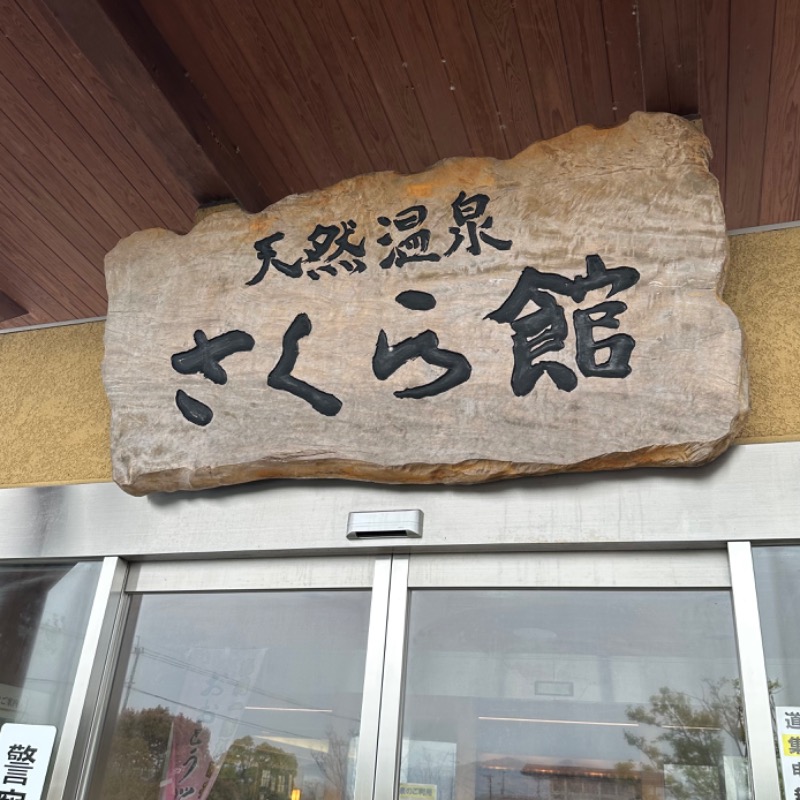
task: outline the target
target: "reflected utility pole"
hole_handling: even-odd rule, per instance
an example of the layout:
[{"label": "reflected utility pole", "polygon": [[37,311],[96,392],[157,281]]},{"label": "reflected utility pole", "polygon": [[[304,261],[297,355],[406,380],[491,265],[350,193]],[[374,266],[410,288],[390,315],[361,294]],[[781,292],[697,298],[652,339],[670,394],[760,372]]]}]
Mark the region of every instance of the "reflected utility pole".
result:
[{"label": "reflected utility pole", "polygon": [[134,684],[134,679],[140,656],[143,650],[139,644],[140,638],[137,636],[133,650],[134,658],[129,678],[125,685],[125,694],[122,707],[123,709],[128,708],[130,694]]}]

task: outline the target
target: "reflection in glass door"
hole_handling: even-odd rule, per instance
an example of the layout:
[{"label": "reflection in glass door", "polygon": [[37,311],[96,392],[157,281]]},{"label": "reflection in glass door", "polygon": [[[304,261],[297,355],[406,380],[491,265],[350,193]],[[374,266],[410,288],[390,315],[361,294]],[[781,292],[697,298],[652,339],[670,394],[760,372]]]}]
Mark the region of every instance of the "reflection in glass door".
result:
[{"label": "reflection in glass door", "polygon": [[228,565],[140,565],[129,582],[131,609],[88,800],[390,800],[676,800],[752,800],[727,559],[722,551],[680,554],[443,554],[351,559],[276,559]]},{"label": "reflection in glass door", "polygon": [[729,593],[724,590],[678,590],[415,589],[411,592],[404,710],[398,794],[401,800],[744,800],[750,797],[739,675]]},{"label": "reflection in glass door", "polygon": [[112,709],[90,794],[96,800],[344,800],[352,798],[370,608],[370,592],[361,590],[285,591],[137,595],[133,601],[125,658],[116,677]]}]

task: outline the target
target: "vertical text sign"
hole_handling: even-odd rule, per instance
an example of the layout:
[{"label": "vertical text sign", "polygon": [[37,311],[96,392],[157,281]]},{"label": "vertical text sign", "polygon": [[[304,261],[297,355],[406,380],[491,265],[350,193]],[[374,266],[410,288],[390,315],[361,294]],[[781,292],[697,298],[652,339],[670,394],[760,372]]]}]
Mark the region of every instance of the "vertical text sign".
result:
[{"label": "vertical text sign", "polygon": [[800,706],[794,707],[776,707],[776,714],[777,732],[784,787],[785,800],[795,800],[800,794]]},{"label": "vertical text sign", "polygon": [[0,731],[0,800],[41,800],[56,735],[56,726],[6,723]]}]

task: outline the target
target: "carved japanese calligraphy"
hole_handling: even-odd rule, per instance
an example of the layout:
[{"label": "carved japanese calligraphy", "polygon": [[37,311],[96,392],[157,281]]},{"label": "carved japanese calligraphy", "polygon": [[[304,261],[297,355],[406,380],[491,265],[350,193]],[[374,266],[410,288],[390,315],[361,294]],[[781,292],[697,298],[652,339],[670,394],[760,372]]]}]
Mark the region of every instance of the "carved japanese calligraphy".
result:
[{"label": "carved japanese calligraphy", "polygon": [[475,482],[560,471],[704,463],[726,449],[748,405],[741,336],[737,320],[717,295],[728,251],[716,182],[707,169],[708,142],[690,123],[666,114],[635,114],[627,124],[611,130],[582,129],[530,147],[511,160],[450,159],[412,177],[383,173],[357,177],[313,194],[289,197],[256,215],[231,208],[209,215],[185,237],[154,229],[129,236],[107,256],[109,299],[104,375],[112,410],[112,452],[115,480],[130,493],[205,487],[271,477],[338,477],[388,482]]}]

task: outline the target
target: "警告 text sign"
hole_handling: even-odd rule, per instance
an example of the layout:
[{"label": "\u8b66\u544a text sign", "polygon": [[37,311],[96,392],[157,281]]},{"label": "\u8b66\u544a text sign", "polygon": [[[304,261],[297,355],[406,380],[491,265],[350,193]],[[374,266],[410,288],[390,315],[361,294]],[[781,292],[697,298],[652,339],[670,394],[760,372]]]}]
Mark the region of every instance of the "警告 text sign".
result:
[{"label": "\u8b66\u544a text sign", "polygon": [[18,800],[41,800],[44,788],[57,731],[54,726],[10,723],[5,723],[0,730],[0,797]]}]

